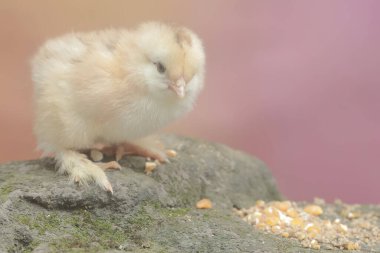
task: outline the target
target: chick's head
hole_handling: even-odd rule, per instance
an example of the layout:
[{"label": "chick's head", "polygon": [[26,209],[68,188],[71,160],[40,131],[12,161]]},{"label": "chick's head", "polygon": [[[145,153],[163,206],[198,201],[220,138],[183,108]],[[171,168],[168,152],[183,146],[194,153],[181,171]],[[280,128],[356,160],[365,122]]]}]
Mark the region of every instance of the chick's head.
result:
[{"label": "chick's head", "polygon": [[197,95],[203,85],[203,81],[205,62],[205,57],[203,47],[199,38],[192,32],[186,28],[167,25],[162,23],[152,22],[141,25],[136,31],[136,44],[141,54],[140,59],[136,65],[137,71],[141,76],[141,78],[149,93],[155,96],[160,97],[185,98],[183,97]]}]

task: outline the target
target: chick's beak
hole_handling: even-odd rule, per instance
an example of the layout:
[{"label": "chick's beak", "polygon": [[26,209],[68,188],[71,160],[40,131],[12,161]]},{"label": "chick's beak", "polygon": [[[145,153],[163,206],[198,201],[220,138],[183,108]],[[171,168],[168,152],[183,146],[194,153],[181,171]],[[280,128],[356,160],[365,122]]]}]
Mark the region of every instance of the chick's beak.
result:
[{"label": "chick's beak", "polygon": [[178,97],[183,98],[185,95],[185,87],[186,83],[183,77],[180,77],[174,84],[174,82],[169,85],[169,89],[170,89],[174,92],[175,92]]}]

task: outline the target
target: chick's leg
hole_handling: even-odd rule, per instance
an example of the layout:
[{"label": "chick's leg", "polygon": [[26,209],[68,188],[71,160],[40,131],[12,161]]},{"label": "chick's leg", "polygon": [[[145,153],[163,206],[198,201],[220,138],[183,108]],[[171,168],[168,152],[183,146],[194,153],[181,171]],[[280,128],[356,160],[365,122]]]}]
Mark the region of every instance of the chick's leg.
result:
[{"label": "chick's leg", "polygon": [[63,150],[65,151],[58,152],[55,157],[58,163],[59,168],[58,172],[62,174],[68,174],[72,181],[77,183],[86,185],[90,182],[93,181],[106,191],[113,193],[112,187],[106,175],[102,169],[94,163],[88,159],[85,155],[75,151],[71,150]]}]

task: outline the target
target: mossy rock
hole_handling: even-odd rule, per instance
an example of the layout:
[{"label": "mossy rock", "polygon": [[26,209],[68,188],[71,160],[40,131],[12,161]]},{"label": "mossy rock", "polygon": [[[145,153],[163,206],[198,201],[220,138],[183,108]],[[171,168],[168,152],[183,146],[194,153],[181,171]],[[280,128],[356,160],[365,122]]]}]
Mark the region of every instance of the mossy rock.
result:
[{"label": "mossy rock", "polygon": [[[167,147],[177,150],[178,154],[171,162],[160,166],[149,176],[144,174],[144,159],[137,157],[129,157],[121,161],[122,171],[106,172],[114,189],[113,196],[93,185],[86,187],[71,184],[66,176],[58,175],[55,171],[54,161],[49,158],[39,160],[15,162],[0,165],[0,252],[235,252],[309,252],[310,250],[301,248],[297,243],[256,231],[233,214],[232,210],[233,206],[247,207],[254,204],[257,199],[278,200],[281,196],[269,171],[261,161],[248,155],[219,144],[165,134],[162,138]],[[201,210],[195,209],[195,202],[204,197],[212,199],[213,209]]]}]

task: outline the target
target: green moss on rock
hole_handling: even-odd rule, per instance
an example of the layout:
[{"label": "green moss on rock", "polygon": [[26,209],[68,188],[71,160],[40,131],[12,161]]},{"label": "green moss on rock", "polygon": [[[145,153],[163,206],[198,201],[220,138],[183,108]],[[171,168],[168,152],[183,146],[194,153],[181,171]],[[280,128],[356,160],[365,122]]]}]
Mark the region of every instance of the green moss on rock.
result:
[{"label": "green moss on rock", "polygon": [[117,248],[127,237],[126,231],[115,225],[115,221],[114,220],[96,216],[90,212],[85,210],[81,210],[71,213],[73,214],[58,215],[57,213],[41,214],[34,217],[23,215],[19,215],[15,218],[19,223],[27,226],[32,230],[36,230],[40,236],[44,236],[48,232],[54,234],[64,234],[65,236],[49,242],[53,252],[60,249],[71,249],[80,248],[84,250],[96,250]]},{"label": "green moss on rock", "polygon": [[0,188],[0,199],[1,201],[5,201],[8,197],[9,193],[11,193],[13,190],[13,186],[9,184],[5,184],[7,185],[2,185]]},{"label": "green moss on rock", "polygon": [[61,221],[59,217],[56,213],[51,213],[47,214],[39,214],[35,217],[32,218],[32,217],[24,215],[18,215],[16,219],[20,223],[26,225],[31,229],[35,229],[38,231],[39,235],[43,235],[46,231],[50,231],[58,229],[61,223]]},{"label": "green moss on rock", "polygon": [[[0,238],[0,252],[11,252],[83,252],[105,252],[116,249],[132,252],[226,252],[247,252],[261,244],[267,250],[272,248],[271,240],[257,239],[250,226],[229,215],[232,206],[249,206],[257,199],[277,199],[279,195],[274,182],[263,164],[256,159],[223,146],[192,139],[172,136],[163,136],[165,146],[175,149],[178,153],[178,157],[172,158],[170,163],[162,164],[150,177],[143,173],[145,159],[129,156],[120,161],[124,170],[106,173],[115,188],[114,196],[106,193],[93,184],[88,187],[76,186],[67,182],[67,176],[57,175],[54,160],[50,158],[34,161],[14,162],[0,166],[0,223],[3,228],[3,234]],[[193,206],[203,196],[210,198],[215,205],[212,210],[198,210]]]}]

